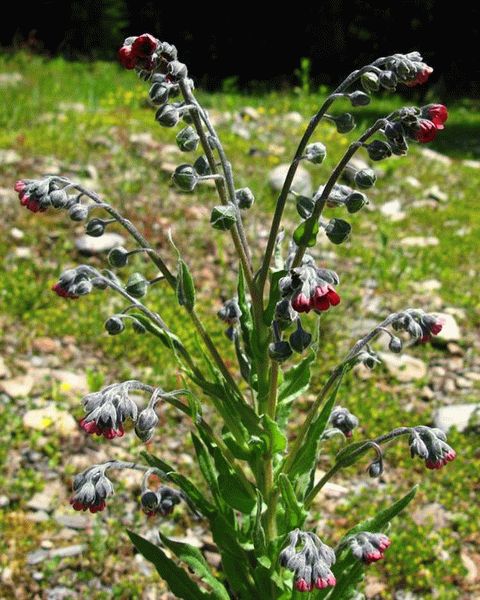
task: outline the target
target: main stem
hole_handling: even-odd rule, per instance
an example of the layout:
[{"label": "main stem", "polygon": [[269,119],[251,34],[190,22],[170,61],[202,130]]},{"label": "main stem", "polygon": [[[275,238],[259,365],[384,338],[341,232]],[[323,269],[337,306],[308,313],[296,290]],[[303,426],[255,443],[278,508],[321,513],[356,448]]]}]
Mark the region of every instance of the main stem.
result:
[{"label": "main stem", "polygon": [[[273,440],[269,440],[269,450],[265,457],[263,478],[264,480],[264,499],[267,505],[267,510],[265,516],[267,543],[276,537],[277,532],[276,523],[276,496],[274,488],[273,468],[274,454],[272,450],[273,446]],[[271,361],[270,373],[269,390],[266,409],[266,413],[274,422],[276,414],[278,387],[279,364],[275,361]]]}]

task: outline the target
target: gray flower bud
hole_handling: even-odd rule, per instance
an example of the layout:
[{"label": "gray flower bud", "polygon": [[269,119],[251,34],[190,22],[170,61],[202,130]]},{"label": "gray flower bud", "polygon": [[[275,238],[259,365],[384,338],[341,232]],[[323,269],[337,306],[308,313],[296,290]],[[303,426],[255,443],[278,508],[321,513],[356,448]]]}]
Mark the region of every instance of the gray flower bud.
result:
[{"label": "gray flower bud", "polygon": [[54,190],[49,194],[50,202],[54,208],[64,208],[68,202],[69,198],[67,193],[62,189],[58,190]]},{"label": "gray flower bud", "polygon": [[377,178],[374,169],[367,168],[358,171],[355,173],[354,180],[355,185],[362,189],[367,189],[371,187],[375,184]]},{"label": "gray flower bud", "polygon": [[71,220],[76,221],[81,221],[85,220],[88,216],[88,208],[82,204],[76,203],[69,209],[68,213]]},{"label": "gray flower bud", "polygon": [[87,279],[83,279],[78,283],[73,286],[72,293],[77,294],[75,295],[81,296],[89,294],[92,290],[93,286],[91,282]]},{"label": "gray flower bud", "polygon": [[250,209],[254,203],[255,198],[250,188],[246,187],[235,191],[235,195],[239,209]]},{"label": "gray flower bud", "polygon": [[398,83],[398,79],[396,75],[393,71],[387,70],[380,73],[379,77],[379,81],[382,87],[388,90],[393,91],[395,90]]},{"label": "gray flower bud", "polygon": [[192,165],[186,164],[182,164],[176,168],[172,178],[174,182],[178,188],[184,191],[193,191],[198,181],[198,175]]},{"label": "gray flower bud", "polygon": [[341,134],[347,133],[351,131],[355,128],[355,121],[353,117],[350,113],[345,113],[335,118],[335,122],[338,133],[343,133]]},{"label": "gray flower bud", "polygon": [[123,321],[124,320],[117,316],[113,316],[106,320],[105,324],[105,328],[107,332],[111,335],[116,335],[121,333],[125,329],[125,325]]},{"label": "gray flower bud", "polygon": [[357,90],[347,95],[353,107],[361,106],[365,106],[369,104],[370,102],[370,97],[365,93],[361,91]]},{"label": "gray flower bud", "polygon": [[392,151],[391,147],[387,142],[380,140],[375,140],[365,147],[371,160],[375,161],[379,161],[389,157],[392,155]]},{"label": "gray flower bud", "polygon": [[218,205],[213,208],[211,214],[210,222],[213,228],[224,231],[232,228],[235,224],[237,220],[237,215],[235,207],[231,205]]},{"label": "gray flower bud", "polygon": [[108,261],[111,266],[119,268],[124,266],[128,263],[128,259],[129,253],[125,248],[121,247],[116,247],[109,251],[108,257]]},{"label": "gray flower bud", "polygon": [[325,229],[325,231],[327,236],[331,242],[338,245],[344,242],[349,238],[351,231],[351,225],[347,222],[341,219],[334,218],[329,221]]},{"label": "gray flower bud", "polygon": [[170,77],[174,81],[179,81],[187,77],[188,71],[186,65],[176,60],[172,60],[174,61],[169,62],[167,66],[167,71]]},{"label": "gray flower bud", "polygon": [[85,231],[86,234],[92,237],[101,237],[105,231],[105,222],[101,219],[95,218],[92,219],[86,224]]},{"label": "gray flower bud", "polygon": [[139,413],[136,425],[136,430],[143,432],[153,430],[158,423],[158,417],[155,412],[152,408],[146,408]]},{"label": "gray flower bud", "polygon": [[308,348],[311,343],[312,339],[312,335],[308,332],[303,329],[300,322],[300,318],[298,321],[297,330],[292,333],[289,338],[289,342],[291,347],[295,352],[300,353],[304,352]]},{"label": "gray flower bud", "polygon": [[100,499],[104,499],[112,495],[113,495],[114,491],[113,486],[110,480],[105,476],[101,475],[95,485],[95,490],[97,495]]},{"label": "gray flower bud", "polygon": [[150,490],[147,490],[141,494],[141,504],[143,509],[147,512],[151,513],[156,511],[158,507],[159,503],[159,499],[158,495],[154,492]]},{"label": "gray flower bud", "polygon": [[321,164],[326,157],[327,152],[324,144],[318,142],[307,145],[305,149],[304,155],[307,160],[315,164]]},{"label": "gray flower bud", "polygon": [[177,134],[176,139],[177,144],[181,151],[187,152],[188,151],[195,151],[198,146],[200,138],[196,132],[191,126],[188,126],[183,129]]},{"label": "gray flower bud", "polygon": [[144,277],[139,273],[133,273],[129,278],[126,285],[125,289],[127,293],[135,298],[141,298],[145,296],[147,292],[148,287],[148,283]]},{"label": "gray flower bud", "polygon": [[362,192],[354,191],[350,194],[349,194],[345,200],[345,205],[348,212],[352,214],[357,212],[363,208],[368,202],[367,197]]},{"label": "gray flower bud", "polygon": [[389,344],[389,350],[394,353],[400,353],[402,349],[402,342],[399,337],[393,336],[395,337],[391,337]]},{"label": "gray flower bud", "polygon": [[157,82],[152,85],[149,91],[149,96],[151,100],[154,104],[161,105],[167,103],[169,96],[170,90],[172,86],[166,83],[162,82]]},{"label": "gray flower bud", "polygon": [[377,92],[380,88],[380,84],[378,76],[372,72],[367,72],[361,76],[361,84],[366,92]]},{"label": "gray flower bud", "polygon": [[203,155],[199,157],[198,157],[195,162],[193,166],[198,175],[202,176],[206,176],[211,174],[211,172],[209,164],[207,158]]},{"label": "gray flower bud", "polygon": [[282,362],[290,358],[293,353],[292,349],[289,343],[285,341],[278,341],[270,344],[268,348],[268,352],[271,359],[277,362]]},{"label": "gray flower bud", "polygon": [[371,463],[368,469],[369,476],[372,478],[376,478],[380,476],[382,474],[383,470],[383,465],[380,461],[376,461]]},{"label": "gray flower bud", "polygon": [[180,114],[177,108],[170,104],[165,104],[159,108],[155,114],[155,118],[159,124],[165,127],[173,127],[177,124],[180,119]]}]

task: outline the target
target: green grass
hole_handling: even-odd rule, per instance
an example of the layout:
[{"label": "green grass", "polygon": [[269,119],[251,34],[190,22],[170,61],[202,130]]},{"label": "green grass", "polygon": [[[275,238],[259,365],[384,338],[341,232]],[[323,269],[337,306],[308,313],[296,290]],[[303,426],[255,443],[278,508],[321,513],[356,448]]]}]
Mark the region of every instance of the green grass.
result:
[{"label": "green grass", "polygon": [[[212,188],[201,189],[196,195],[178,194],[169,187],[169,176],[160,169],[162,147],[144,151],[130,141],[131,134],[148,131],[158,144],[174,144],[175,131],[162,129],[154,122],[152,109],[145,106],[146,86],[115,65],[104,63],[82,64],[20,55],[0,57],[0,71],[21,72],[22,83],[3,89],[0,107],[0,149],[14,148],[22,160],[14,165],[0,164],[0,186],[9,189],[17,178],[43,174],[52,158],[57,169],[85,178],[93,165],[100,177],[89,184],[137,222],[173,266],[176,257],[167,243],[166,228],[172,226],[174,238],[193,271],[201,274],[197,284],[201,312],[216,342],[234,365],[234,357],[215,314],[221,299],[233,296],[236,268],[228,237],[209,229],[208,216],[215,201]],[[361,302],[366,280],[375,279],[382,307],[377,317],[421,300],[428,311],[429,297],[419,298],[415,282],[438,278],[443,304],[466,311],[464,348],[469,362],[476,348],[472,344],[480,326],[478,260],[479,215],[476,202],[480,171],[463,165],[462,159],[478,158],[480,122],[477,104],[462,100],[450,107],[448,126],[433,147],[454,159],[451,167],[425,159],[414,146],[407,157],[377,164],[384,175],[369,195],[375,206],[396,198],[407,204],[407,216],[402,222],[391,222],[375,209],[352,216],[353,239],[342,247],[321,247],[319,254],[335,252],[323,263],[340,274],[343,303],[324,319],[322,361],[314,378],[315,389],[346,346],[350,330],[365,318]],[[82,261],[102,267],[102,260],[80,258],[74,249],[73,234],[82,230],[60,214],[33,215],[18,208],[14,193],[5,205],[0,243],[2,344],[8,364],[14,369],[16,357],[30,357],[33,338],[73,336],[85,357],[95,357],[91,371],[92,386],[140,373],[168,387],[178,386],[178,374],[168,354],[148,335],[107,336],[102,322],[121,306],[101,291],[77,302],[63,302],[48,291],[62,269]],[[388,450],[388,476],[382,485],[366,481],[362,466],[342,475],[339,482],[348,484],[350,474],[357,490],[320,517],[335,541],[348,527],[420,481],[422,487],[414,507],[438,501],[450,515],[448,526],[440,528],[433,523],[418,525],[409,517],[392,525],[394,543],[384,563],[370,570],[386,584],[382,598],[391,598],[395,589],[408,588],[426,598],[457,599],[460,586],[467,596],[475,593],[475,584],[467,584],[459,552],[478,548],[477,522],[480,516],[472,485],[480,465],[475,436],[453,432],[450,438],[460,457],[444,471],[428,473],[408,458],[408,449],[400,443]],[[241,95],[237,93],[199,95],[214,117],[247,106],[256,106],[261,118],[255,123],[244,122],[252,134],[247,141],[232,132],[230,123],[218,128],[235,169],[237,186],[249,185],[256,195],[256,205],[245,217],[250,238],[267,225],[276,199],[266,183],[266,174],[276,164],[288,161],[307,120],[320,101],[321,92],[304,97],[296,94]],[[89,544],[89,554],[63,561],[60,573],[56,561],[40,564],[44,576],[40,586],[65,585],[85,591],[92,576],[100,582],[93,597],[140,597],[142,588],[157,580],[136,572],[129,544],[123,532],[127,523],[121,500],[132,501],[132,491],[121,488],[106,517],[99,516],[94,533],[79,533],[75,539]],[[418,399],[420,386],[399,386],[380,368],[371,381],[347,380],[341,401],[360,417],[362,434],[375,436],[401,424],[429,423],[436,401],[426,404]],[[59,529],[50,523],[32,526],[25,518],[25,505],[32,494],[43,486],[41,474],[21,464],[16,471],[4,470],[0,483],[14,499],[0,522],[5,553],[0,566],[10,565],[23,586],[34,591],[33,568],[24,566],[24,554],[37,549],[39,540],[57,535]],[[21,411],[37,404],[31,398],[19,408],[12,401],[0,405],[0,460],[7,465],[9,457],[35,445],[66,485],[72,471],[68,456],[74,453],[68,441],[44,434],[30,438],[21,423]],[[167,287],[158,286],[149,293],[148,302],[194,351],[194,335]],[[331,125],[322,123],[314,139],[326,143],[329,157],[321,168],[308,167],[317,186],[342,154],[349,139],[336,133]],[[384,95],[365,109],[354,109],[360,128],[402,104],[402,98]],[[434,208],[411,208],[407,203],[420,198],[436,183],[449,199]],[[440,241],[436,247],[404,249],[398,239],[408,236],[436,236]],[[427,347],[408,351],[428,361],[444,356],[443,351]],[[137,256],[122,274],[145,269],[150,276],[156,274]],[[170,414],[162,431],[162,440],[168,440],[178,423]],[[299,220],[292,204],[285,215],[289,232]],[[15,245],[33,248],[30,260],[15,257]],[[294,124],[282,115],[299,110],[305,124]],[[12,241],[10,228],[19,227],[26,236],[19,242]],[[333,440],[320,465],[326,467],[337,446]],[[122,448],[139,453],[132,436]],[[412,175],[422,183],[418,190],[408,182]],[[474,401],[478,392],[474,390],[460,401]],[[176,516],[179,534],[187,518]],[[143,520],[137,510],[134,526],[140,527]],[[78,363],[66,361],[64,368],[78,368]],[[80,403],[75,400],[75,415],[81,415]],[[202,208],[203,212],[192,215],[192,206]],[[181,156],[166,161],[184,162]]]}]

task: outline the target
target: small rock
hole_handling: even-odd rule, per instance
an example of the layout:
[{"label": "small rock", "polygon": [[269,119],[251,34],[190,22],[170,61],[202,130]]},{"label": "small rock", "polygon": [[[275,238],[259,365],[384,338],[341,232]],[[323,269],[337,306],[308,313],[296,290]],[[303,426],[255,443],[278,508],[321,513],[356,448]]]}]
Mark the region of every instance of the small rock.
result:
[{"label": "small rock", "polygon": [[380,358],[391,375],[397,378],[401,382],[409,382],[425,378],[428,371],[426,365],[422,360],[407,354],[396,355],[388,353],[379,353]]},{"label": "small rock", "polygon": [[0,379],[8,378],[11,374],[9,369],[5,363],[3,357],[0,356]]},{"label": "small rock", "polygon": [[46,593],[45,600],[74,600],[78,598],[78,594],[71,589],[66,587],[60,586],[56,586],[52,588],[47,590],[46,589]]},{"label": "small rock", "polygon": [[409,176],[405,178],[405,182],[412,187],[416,188],[420,188],[421,186],[421,182],[416,178],[412,176]]},{"label": "small rock", "polygon": [[426,192],[427,197],[428,197],[440,202],[444,202],[448,201],[448,196],[445,192],[440,189],[438,185],[433,185],[433,186],[429,188]]},{"label": "small rock", "polygon": [[0,73],[0,87],[14,86],[23,81],[23,77],[20,73],[16,72],[12,72],[8,73]]},{"label": "small rock", "polygon": [[232,125],[231,129],[232,133],[233,133],[243,139],[248,140],[250,139],[251,135],[251,134],[248,128],[241,124],[236,122]]},{"label": "small rock", "polygon": [[282,122],[287,122],[293,125],[299,125],[303,123],[304,119],[304,117],[299,112],[295,111],[291,111],[282,116]]},{"label": "small rock", "polygon": [[27,554],[26,556],[26,560],[27,564],[31,565],[35,565],[40,563],[44,561],[49,555],[49,552],[46,550],[39,549],[37,550]]},{"label": "small rock", "polygon": [[411,236],[413,237],[407,237],[400,240],[400,244],[405,247],[421,247],[438,246],[439,242],[438,238],[432,236],[428,237],[417,237]]},{"label": "small rock", "polygon": [[429,148],[420,148],[420,152],[424,158],[433,161],[440,163],[446,166],[450,166],[452,164],[452,160],[449,157]]},{"label": "small rock", "polygon": [[34,512],[27,512],[25,516],[26,516],[27,520],[28,520],[34,523],[40,523],[48,521],[50,517],[49,516],[47,512],[43,511],[36,511]]},{"label": "small rock", "polygon": [[10,231],[10,235],[14,240],[18,241],[24,238],[24,232],[21,230],[15,227],[13,227]]},{"label": "small rock", "polygon": [[0,390],[6,393],[9,397],[14,398],[18,398],[27,397],[31,392],[33,388],[34,384],[34,380],[31,376],[27,375],[22,375],[12,379],[8,379],[0,382]]},{"label": "small rock", "polygon": [[60,548],[53,549],[49,551],[49,558],[57,557],[61,557],[62,558],[74,556],[83,553],[86,549],[86,544],[77,544],[75,545],[67,546]]},{"label": "small rock", "polygon": [[470,389],[474,387],[474,384],[472,380],[460,376],[455,379],[456,386],[461,389]]},{"label": "small rock", "polygon": [[26,247],[18,246],[14,248],[14,253],[16,258],[21,259],[30,259],[32,256],[32,251],[30,247]]},{"label": "small rock", "polygon": [[33,497],[27,502],[27,507],[33,510],[44,511],[48,513],[55,509],[55,508],[65,496],[65,489],[63,485],[55,481],[49,483],[47,487],[43,491],[35,493]]},{"label": "small rock", "polygon": [[47,354],[54,353],[58,351],[60,347],[59,341],[48,337],[41,337],[33,340],[32,345],[33,349],[38,352]]},{"label": "small rock", "polygon": [[62,111],[66,112],[69,111],[74,112],[81,113],[85,112],[86,108],[84,104],[79,102],[61,102],[58,104],[58,108]]},{"label": "small rock", "polygon": [[84,394],[88,393],[89,389],[86,374],[84,373],[78,373],[61,369],[59,370],[54,370],[51,374],[54,379],[60,383],[63,391],[71,391],[77,394]]},{"label": "small rock", "polygon": [[81,254],[91,255],[100,254],[108,251],[117,246],[123,245],[125,241],[122,235],[106,232],[100,237],[93,237],[85,235],[80,237],[75,240],[76,247]]},{"label": "small rock", "polygon": [[435,413],[433,417],[434,426],[446,432],[452,427],[456,427],[461,432],[465,431],[469,426],[472,423],[480,417],[480,404],[457,404],[453,405],[440,407]]},{"label": "small rock", "polygon": [[448,394],[452,394],[456,392],[456,387],[455,380],[451,378],[447,378],[443,383],[443,389],[444,393]]},{"label": "small rock", "polygon": [[24,427],[40,431],[53,431],[65,437],[78,432],[78,427],[77,423],[71,414],[65,411],[58,409],[53,402],[44,407],[39,409],[33,409],[26,412],[23,417],[23,423]]},{"label": "small rock", "polygon": [[258,110],[253,107],[249,106],[248,106],[241,109],[240,110],[240,116],[245,120],[258,121],[260,117]]},{"label": "small rock", "polygon": [[400,200],[394,200],[384,203],[380,208],[380,212],[385,216],[389,217],[391,221],[399,221],[405,218],[406,214],[402,209],[402,205]]},{"label": "small rock", "polygon": [[441,288],[442,285],[441,282],[435,279],[429,279],[431,280],[426,280],[418,282],[414,284],[416,291],[423,293],[427,293],[435,291]]},{"label": "small rock", "polygon": [[10,504],[10,500],[8,496],[4,495],[0,495],[0,508],[4,508],[8,506]]},{"label": "small rock", "polygon": [[54,518],[57,523],[62,526],[70,529],[81,530],[86,529],[90,524],[90,519],[87,515],[81,514],[59,514],[55,513]]},{"label": "small rock", "polygon": [[[291,187],[298,193],[309,196],[312,194],[313,190],[312,180],[309,172],[299,165]],[[286,164],[282,164],[272,170],[269,174],[268,179],[269,183],[273,190],[280,191],[282,188],[290,165]]]},{"label": "small rock", "polygon": [[467,571],[467,575],[465,577],[465,582],[469,584],[473,584],[479,581],[480,577],[479,578],[480,555],[475,555],[476,561],[463,549],[460,554],[460,557],[463,565]]},{"label": "small rock", "polygon": [[462,163],[463,166],[474,169],[480,169],[480,161],[476,160],[463,160]]},{"label": "small rock", "polygon": [[422,526],[430,522],[434,524],[438,528],[446,527],[448,525],[449,517],[450,516],[444,506],[436,502],[434,502],[418,507],[413,511],[412,516],[413,521],[418,525]]},{"label": "small rock", "polygon": [[151,133],[147,132],[143,133],[134,133],[130,135],[129,140],[132,144],[147,149],[154,149],[159,148],[160,145],[158,141],[154,139]]},{"label": "small rock", "polygon": [[15,150],[11,149],[5,150],[0,150],[0,164],[6,165],[10,165],[15,164],[21,161],[21,157]]},{"label": "small rock", "polygon": [[426,401],[429,401],[433,399],[435,395],[433,390],[428,386],[424,386],[421,391],[420,394],[421,394],[421,398]]},{"label": "small rock", "polygon": [[445,312],[446,313],[434,313],[438,318],[443,320],[443,326],[441,332],[436,336],[431,339],[434,344],[444,345],[450,342],[459,342],[462,338],[461,332],[459,327],[454,316]]}]

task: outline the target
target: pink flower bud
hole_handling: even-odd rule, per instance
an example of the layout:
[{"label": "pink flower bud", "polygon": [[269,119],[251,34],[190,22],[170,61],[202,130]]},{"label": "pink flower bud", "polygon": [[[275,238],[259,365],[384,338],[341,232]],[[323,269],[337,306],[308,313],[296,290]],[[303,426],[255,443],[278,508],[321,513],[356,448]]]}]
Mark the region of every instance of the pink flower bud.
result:
[{"label": "pink flower bud", "polygon": [[136,38],[131,47],[132,52],[135,58],[147,58],[151,56],[157,48],[159,41],[150,34],[142,34]]},{"label": "pink flower bud", "polygon": [[137,58],[133,52],[131,46],[122,46],[118,52],[118,58],[120,62],[123,67],[130,70],[134,69],[137,63]]},{"label": "pink flower bud", "polygon": [[292,307],[295,311],[300,312],[308,312],[312,309],[310,300],[304,293],[299,293],[293,298],[292,303]]},{"label": "pink flower bud", "polygon": [[418,125],[417,129],[414,135],[415,140],[421,143],[428,143],[434,140],[436,136],[437,132],[437,128],[435,124],[431,121],[427,119],[420,119]]}]

